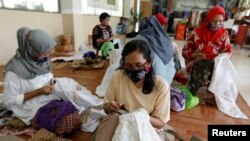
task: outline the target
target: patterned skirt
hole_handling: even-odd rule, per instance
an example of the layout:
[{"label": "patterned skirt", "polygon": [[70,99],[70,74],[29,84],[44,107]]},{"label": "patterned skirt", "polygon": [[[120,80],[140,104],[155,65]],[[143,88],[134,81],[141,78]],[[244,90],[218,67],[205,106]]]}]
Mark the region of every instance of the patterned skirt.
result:
[{"label": "patterned skirt", "polygon": [[212,76],[214,65],[214,61],[212,60],[208,60],[202,59],[202,60],[195,62],[192,68],[192,73],[191,71],[190,79],[188,83],[188,87],[190,90],[192,94],[196,94],[200,87],[204,86],[208,86],[210,83]]},{"label": "patterned skirt", "polygon": [[[79,115],[77,111],[75,112],[74,112],[70,114],[63,117],[62,118],[62,119],[57,122],[54,133],[60,136],[63,136],[71,132],[76,129],[79,129],[81,127],[82,123],[82,122]],[[32,121],[32,125],[36,128],[41,128],[39,127],[38,127],[35,117]]]}]

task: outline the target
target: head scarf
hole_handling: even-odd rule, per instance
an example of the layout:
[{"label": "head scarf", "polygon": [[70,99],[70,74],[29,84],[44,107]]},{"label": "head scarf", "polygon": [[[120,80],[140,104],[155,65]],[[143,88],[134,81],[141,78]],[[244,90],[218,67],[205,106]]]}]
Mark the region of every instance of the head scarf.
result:
[{"label": "head scarf", "polygon": [[151,16],[151,17],[144,18],[141,22],[139,29],[139,35],[143,36],[149,41],[150,45],[149,44],[150,50],[151,50],[155,52],[160,58],[163,62],[165,64],[166,64],[172,59],[173,55],[173,46],[171,41],[169,37],[165,32],[163,29],[155,16]]},{"label": "head scarf", "polygon": [[215,32],[211,30],[207,27],[208,23],[212,22],[215,17],[220,14],[222,14],[225,19],[225,12],[223,8],[219,6],[215,6],[213,7],[208,11],[207,16],[205,20],[195,31],[198,35],[200,40],[207,43],[210,42],[214,42],[219,41],[217,40],[221,38],[220,37],[224,34],[225,30],[226,29],[220,28]]},{"label": "head scarf", "polygon": [[167,20],[165,16],[161,13],[159,13],[155,14],[155,15],[157,19],[163,27],[165,25],[167,24]]},{"label": "head scarf", "polygon": [[41,63],[35,62],[32,58],[37,55],[43,53],[49,49],[54,47],[56,44],[54,40],[50,38],[48,34],[42,30],[38,29],[31,30],[25,27],[21,28],[17,31],[18,48],[14,57],[9,61],[5,67],[4,72],[10,71],[13,72],[24,79],[32,79],[36,77],[37,76],[48,73],[52,70],[51,69],[50,62],[48,61]]}]

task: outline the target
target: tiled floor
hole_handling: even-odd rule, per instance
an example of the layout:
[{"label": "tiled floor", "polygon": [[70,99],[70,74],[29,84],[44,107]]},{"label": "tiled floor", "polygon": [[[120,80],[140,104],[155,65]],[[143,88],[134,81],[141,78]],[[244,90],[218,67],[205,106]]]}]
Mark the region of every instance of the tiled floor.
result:
[{"label": "tiled floor", "polygon": [[[244,48],[240,50],[238,47],[232,47],[232,50],[233,52],[231,60],[238,74],[238,76],[235,82],[240,93],[244,99],[248,104],[250,107],[250,56],[249,58],[250,51],[250,47],[246,46],[244,46]],[[183,68],[185,65],[184,61],[181,54],[183,46],[184,46],[185,42],[186,41],[181,41],[175,40],[175,41],[177,44],[178,51],[181,58],[181,64]]]}]

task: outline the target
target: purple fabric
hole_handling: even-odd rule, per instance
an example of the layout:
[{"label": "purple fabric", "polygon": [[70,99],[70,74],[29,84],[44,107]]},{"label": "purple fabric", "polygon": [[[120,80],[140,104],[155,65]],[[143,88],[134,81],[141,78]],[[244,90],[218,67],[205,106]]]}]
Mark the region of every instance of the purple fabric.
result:
[{"label": "purple fabric", "polygon": [[182,103],[178,97],[179,96],[173,95],[175,96],[171,96],[171,100],[176,100],[177,103],[175,104],[177,104],[181,107],[183,107],[185,103]]},{"label": "purple fabric", "polygon": [[177,88],[173,87],[175,88],[171,87],[171,92],[170,90],[171,98],[171,109],[175,111],[180,111],[185,109],[185,100],[186,96],[185,95],[182,91]]},{"label": "purple fabric", "polygon": [[68,101],[52,100],[52,101],[40,108],[36,114],[35,118],[36,120],[37,126],[40,128],[44,128],[48,130],[53,132],[58,121],[60,121],[63,117],[76,111],[76,109],[72,103]]}]

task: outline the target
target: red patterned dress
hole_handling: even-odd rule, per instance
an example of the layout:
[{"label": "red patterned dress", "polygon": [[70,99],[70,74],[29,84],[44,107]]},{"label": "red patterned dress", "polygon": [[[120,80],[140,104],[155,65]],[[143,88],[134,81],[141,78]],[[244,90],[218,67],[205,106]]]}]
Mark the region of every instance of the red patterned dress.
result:
[{"label": "red patterned dress", "polygon": [[209,60],[213,60],[218,54],[223,53],[231,53],[231,47],[229,37],[227,32],[224,32],[222,36],[215,42],[210,42],[206,43],[200,40],[198,35],[197,35],[195,31],[188,37],[187,42],[184,46],[182,53],[183,58],[184,57],[187,70],[190,73],[192,71],[192,67],[194,63],[198,61],[198,60],[193,59],[193,55],[197,53],[201,53],[204,57],[205,59]]}]

